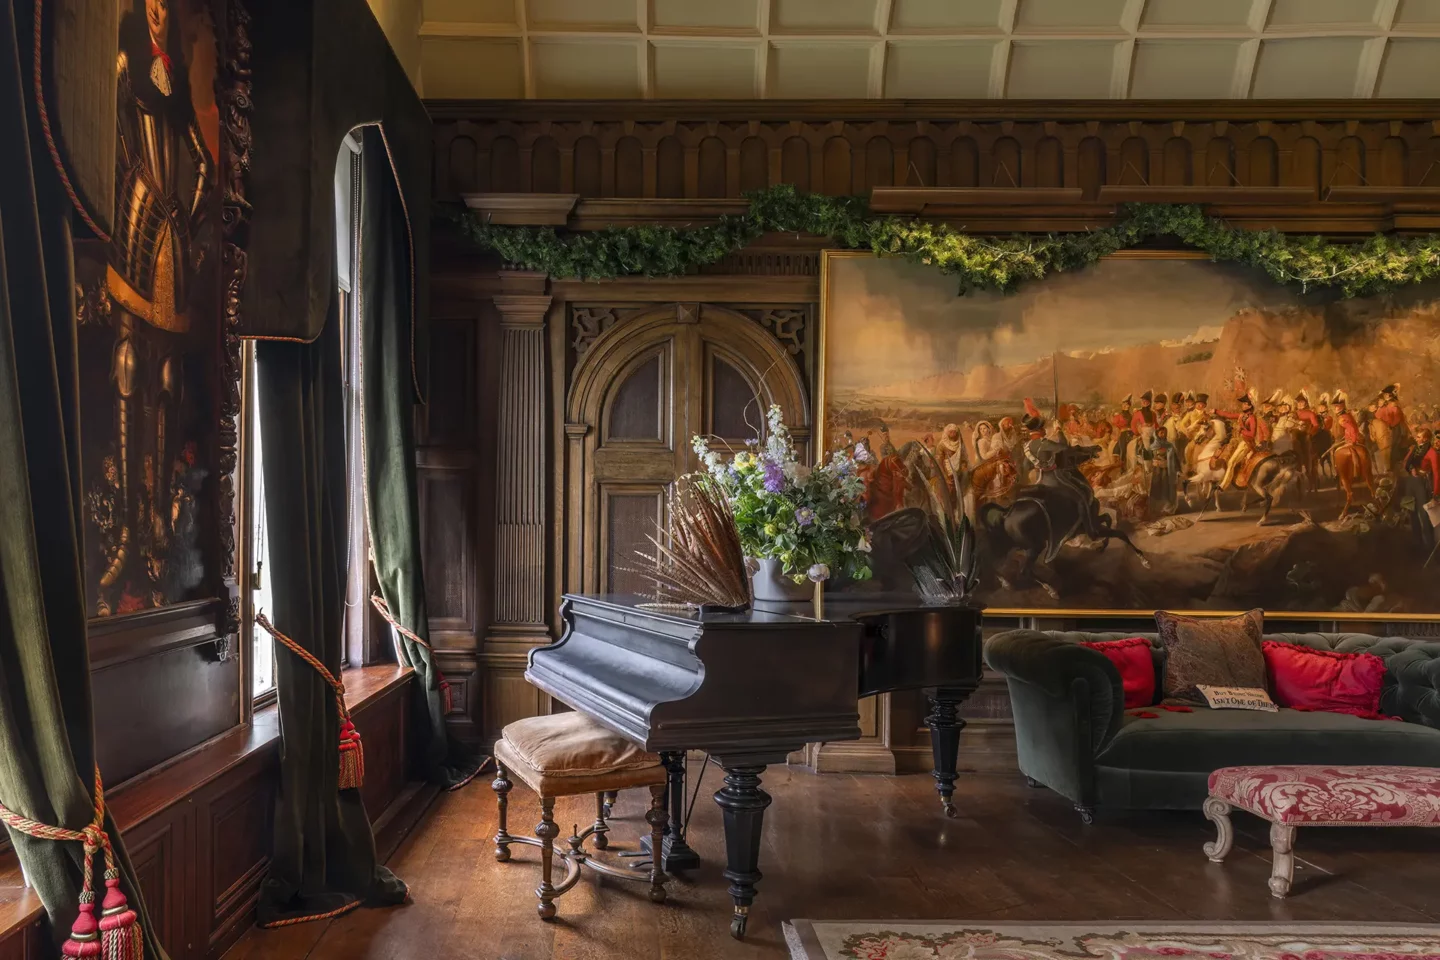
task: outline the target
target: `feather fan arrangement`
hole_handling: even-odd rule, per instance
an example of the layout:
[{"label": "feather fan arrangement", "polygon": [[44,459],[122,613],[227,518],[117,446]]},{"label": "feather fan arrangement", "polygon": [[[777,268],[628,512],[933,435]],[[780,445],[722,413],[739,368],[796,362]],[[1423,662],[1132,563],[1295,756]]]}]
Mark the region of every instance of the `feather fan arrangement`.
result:
[{"label": "feather fan arrangement", "polygon": [[747,607],[751,600],[749,576],[732,509],[723,492],[707,478],[693,475],[680,478],[667,496],[669,525],[658,526],[655,534],[647,536],[654,553],[635,552],[650,565],[645,569],[627,568],[655,584],[653,598],[656,603],[734,609]]}]

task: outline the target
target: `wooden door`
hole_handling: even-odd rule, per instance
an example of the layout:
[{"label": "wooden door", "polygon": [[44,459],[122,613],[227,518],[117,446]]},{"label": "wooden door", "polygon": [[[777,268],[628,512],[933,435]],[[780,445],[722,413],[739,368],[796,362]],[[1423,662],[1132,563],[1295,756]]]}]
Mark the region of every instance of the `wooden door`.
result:
[{"label": "wooden door", "polygon": [[697,433],[712,437],[712,446],[741,448],[747,440],[760,436],[769,404],[780,404],[804,457],[809,455],[811,412],[802,375],[787,350],[756,322],[736,312],[712,305],[670,304],[652,309],[612,327],[593,342],[572,377],[567,406],[567,485],[565,590],[569,592],[633,592],[645,588],[645,580],[632,570],[644,564],[635,551],[650,552],[648,538],[665,520],[665,492],[679,475],[699,468],[690,444]]}]

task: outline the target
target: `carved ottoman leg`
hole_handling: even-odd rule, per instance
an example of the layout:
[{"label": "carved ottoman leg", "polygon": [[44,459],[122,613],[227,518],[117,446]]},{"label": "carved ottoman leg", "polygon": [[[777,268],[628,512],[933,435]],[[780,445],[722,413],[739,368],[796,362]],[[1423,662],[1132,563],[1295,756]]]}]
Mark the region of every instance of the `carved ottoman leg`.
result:
[{"label": "carved ottoman leg", "polygon": [[596,819],[592,829],[594,840],[594,847],[598,850],[608,850],[608,836],[609,829],[606,819],[608,811],[604,792],[596,792]]},{"label": "carved ottoman leg", "polygon": [[[662,851],[665,832],[669,817],[666,810],[667,790],[666,785],[651,785],[650,790],[652,795],[651,806],[645,818],[652,828],[651,843],[651,851]],[[663,903],[666,898],[665,884],[668,878],[663,869],[663,855],[653,855],[651,859],[650,889],[649,896],[654,903]]]},{"label": "carved ottoman leg", "polygon": [[1296,829],[1293,825],[1273,823],[1270,829],[1270,834],[1273,856],[1271,877],[1268,882],[1272,895],[1277,898],[1285,898],[1289,893],[1293,879],[1294,863],[1293,846]]},{"label": "carved ottoman leg", "polygon": [[1212,862],[1222,862],[1232,848],[1234,836],[1232,823],[1230,819],[1231,805],[1221,798],[1211,796],[1204,802],[1203,809],[1204,815],[1215,824],[1218,832],[1216,841],[1203,844],[1203,851]]},{"label": "carved ottoman leg", "polygon": [[559,832],[553,818],[554,798],[541,798],[542,818],[535,831],[536,835],[541,841],[541,854],[542,872],[540,884],[536,891],[539,901],[537,912],[542,920],[552,920],[557,913],[553,902],[557,895],[552,880],[553,841]]},{"label": "carved ottoman leg", "polygon": [[492,783],[492,788],[497,796],[498,824],[495,836],[495,857],[498,862],[508,862],[511,858],[510,845],[513,840],[507,829],[508,794],[512,788],[512,784],[503,765],[497,763],[496,776]]},{"label": "carved ottoman leg", "polygon": [[618,800],[618,791],[605,791],[603,795],[603,811],[606,818],[609,818],[612,814],[614,805]]}]

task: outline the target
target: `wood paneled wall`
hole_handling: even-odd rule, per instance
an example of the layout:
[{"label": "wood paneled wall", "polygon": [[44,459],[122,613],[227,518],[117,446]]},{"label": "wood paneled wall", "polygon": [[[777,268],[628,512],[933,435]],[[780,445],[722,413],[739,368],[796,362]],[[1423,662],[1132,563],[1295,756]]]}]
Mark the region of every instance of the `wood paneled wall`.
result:
[{"label": "wood paneled wall", "polygon": [[484,120],[456,115],[453,107],[435,122],[436,196],[453,197],[466,193],[574,193],[586,198],[732,198],[779,182],[826,194],[866,193],[874,186],[1077,187],[1091,200],[1102,185],[1307,187],[1319,192],[1331,186],[1440,186],[1440,134],[1432,116],[1417,115],[1416,109],[1360,102],[1332,118],[1289,119],[1287,105],[1232,101],[1197,113],[1207,119],[1175,119],[1162,105],[1136,104],[1130,118],[1086,116],[1093,104],[1059,106],[1045,119],[964,119],[971,105],[955,104],[954,120],[930,115],[907,118],[905,108],[872,104],[869,118],[825,118],[823,104],[795,105],[793,119],[735,119],[730,108],[707,120],[708,105],[694,105],[695,116],[647,118],[643,105],[628,119],[578,119],[562,106],[538,104],[527,119]]},{"label": "wood paneled wall", "polygon": [[[874,186],[1078,187],[1092,202],[1103,185],[1197,186],[1212,189],[1226,216],[1261,225],[1353,233],[1387,223],[1392,198],[1337,203],[1327,190],[1342,186],[1440,191],[1440,110],[1431,102],[952,103],[816,102],[655,102],[433,103],[437,197],[453,199],[464,193],[579,194],[582,198],[570,222],[584,229],[657,220],[681,226],[739,207],[711,201],[780,182],[835,195],[863,192]],[[467,739],[489,741],[510,721],[551,707],[523,678],[526,651],[553,634],[505,619],[543,581],[550,631],[559,594],[577,585],[565,449],[595,425],[565,421],[577,360],[604,330],[667,304],[701,315],[711,306],[748,315],[802,359],[814,396],[814,364],[803,343],[765,318],[819,316],[819,238],[770,235],[692,277],[581,283],[518,273],[442,231],[432,271],[432,401],[421,431],[421,486],[438,506],[426,510],[426,569],[441,665],[458,685],[454,730]],[[868,742],[811,759],[823,768],[918,769],[929,763],[916,704],[900,696],[876,704],[867,721]],[[966,707],[973,724],[965,740],[971,767],[1014,767],[1004,684],[991,680]],[[544,498],[548,552],[541,572],[496,545],[497,513],[519,482],[525,498]],[[1113,215],[1113,207],[1090,202],[1083,213],[995,202],[984,213],[987,231],[1080,229]],[[1311,189],[1315,201],[1285,210],[1224,197],[1237,186],[1297,186]],[[545,350],[505,351],[506,333],[533,322],[544,299]],[[508,441],[538,426],[546,440],[541,457]],[[537,372],[549,386],[537,402],[532,389]],[[497,469],[508,471],[507,492],[496,488]],[[517,317],[517,296],[529,298],[526,317]]]}]

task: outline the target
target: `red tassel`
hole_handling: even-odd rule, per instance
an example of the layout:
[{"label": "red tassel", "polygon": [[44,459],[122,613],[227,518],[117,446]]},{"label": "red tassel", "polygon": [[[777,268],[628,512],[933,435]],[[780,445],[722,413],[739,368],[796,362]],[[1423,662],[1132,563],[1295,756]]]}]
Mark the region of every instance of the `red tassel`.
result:
[{"label": "red tassel", "polygon": [[106,882],[107,892],[102,903],[99,925],[103,960],[143,960],[144,946],[143,932],[136,913],[129,907],[127,899],[119,887],[118,872],[107,871]]},{"label": "red tassel", "polygon": [[451,687],[448,681],[442,675],[439,682],[439,690],[442,702],[442,715],[449,715],[453,710],[453,697]]},{"label": "red tassel", "polygon": [[69,938],[62,944],[61,953],[67,958],[100,958],[102,948],[100,934],[94,914],[93,894],[87,891],[82,893],[78,916],[73,925]]},{"label": "red tassel", "polygon": [[343,790],[359,788],[364,782],[364,761],[363,746],[360,735],[349,718],[343,720],[340,734],[339,755],[339,770],[338,787]]}]

